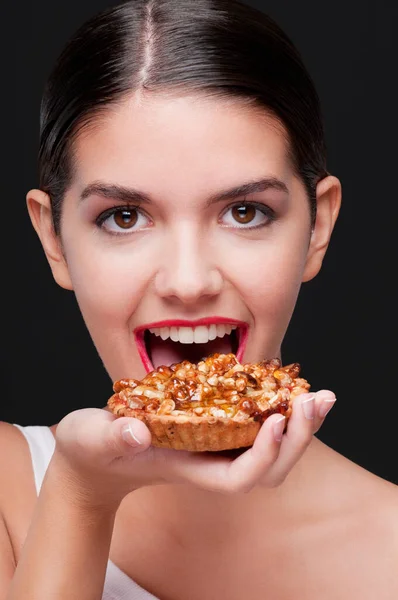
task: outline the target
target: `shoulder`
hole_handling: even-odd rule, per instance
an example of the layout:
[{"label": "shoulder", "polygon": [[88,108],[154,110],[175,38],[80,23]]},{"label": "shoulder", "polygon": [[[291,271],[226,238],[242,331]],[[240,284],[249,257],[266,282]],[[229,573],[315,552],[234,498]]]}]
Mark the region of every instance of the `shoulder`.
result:
[{"label": "shoulder", "polygon": [[13,468],[21,459],[25,458],[28,451],[26,440],[20,430],[12,424],[0,421],[0,492],[5,490],[1,484],[6,478],[10,477],[15,468]]},{"label": "shoulder", "polygon": [[[26,450],[27,444],[25,438],[19,429],[13,425],[4,421],[0,421],[0,469],[3,469],[5,465],[9,465],[9,461],[12,456],[12,459],[17,458],[22,451],[23,454],[24,447]],[[15,451],[17,455],[13,455]]]},{"label": "shoulder", "polygon": [[22,544],[31,519],[37,498],[32,465],[28,443],[20,430],[11,424],[0,421],[0,513],[6,525],[13,543],[14,551],[18,552]]},{"label": "shoulder", "polygon": [[32,466],[28,444],[21,431],[16,427],[6,422],[0,421],[0,510],[6,506],[8,501],[15,501],[15,493],[20,491],[28,486],[31,492],[35,492]]},{"label": "shoulder", "polygon": [[[378,540],[381,545],[381,549],[388,547],[395,550],[395,558],[398,562],[398,486],[388,481],[373,476],[375,480],[372,487],[369,488],[369,497],[364,504],[365,509],[362,517],[363,527],[368,533],[370,539]],[[359,514],[361,515],[360,507]]]},{"label": "shoulder", "polygon": [[[396,566],[398,562],[398,486],[357,465],[347,468],[352,480],[352,486],[347,489],[352,499],[345,517],[341,519],[340,539],[340,547],[335,549],[336,564],[342,558],[347,568],[347,579],[344,583],[353,590],[351,597],[360,596],[365,600],[376,598],[383,600],[390,600],[398,598],[398,574]],[[335,527],[334,532],[339,529]]]},{"label": "shoulder", "polygon": [[[375,533],[375,527],[381,532],[386,530],[398,531],[398,486],[390,481],[386,480],[349,459],[332,449],[322,444],[317,450],[320,457],[318,470],[316,474],[314,497],[319,506],[324,507],[323,513],[326,523],[333,522],[351,523],[355,529],[356,525],[366,535],[367,531]],[[345,526],[348,531],[352,529]]]},{"label": "shoulder", "polygon": [[[387,533],[389,539],[398,544],[397,534],[398,530],[398,486],[346,458],[339,455],[337,460],[339,465],[336,471],[339,475],[335,478],[342,492],[343,504],[348,510],[348,514],[352,516],[352,522],[357,523],[359,528],[366,534],[373,534],[375,542],[379,538],[377,531],[382,536]],[[395,531],[395,539],[392,535]]]},{"label": "shoulder", "polygon": [[337,487],[336,494],[340,506],[327,518],[317,530],[316,543],[312,544],[310,555],[321,583],[331,587],[325,598],[361,598],[361,600],[395,600],[398,596],[398,573],[396,567],[398,563],[398,487],[366,471],[362,472],[352,468],[352,487],[344,480],[344,495],[340,495]]},{"label": "shoulder", "polygon": [[372,510],[362,510],[358,506],[358,514],[347,518],[343,518],[328,531],[328,535],[317,548],[318,552],[314,559],[314,564],[319,577],[319,581],[333,589],[333,594],[324,598],[361,598],[361,600],[395,600],[398,596],[398,528],[397,507],[393,508],[390,502],[380,501]]},{"label": "shoulder", "polygon": [[376,502],[371,513],[377,513],[376,522],[379,524],[380,530],[383,536],[382,539],[394,552],[396,566],[398,563],[398,486],[392,483],[384,481],[383,490],[376,498]]},{"label": "shoulder", "polygon": [[393,542],[398,546],[398,485],[360,467],[362,478],[362,484],[358,489],[359,493],[358,500],[358,514],[363,516],[363,520],[371,526],[373,524]]},{"label": "shoulder", "polygon": [[398,598],[398,573],[397,569],[398,559],[398,487],[391,483],[382,481],[375,485],[375,494],[372,502],[368,502],[366,508],[363,512],[359,509],[359,516],[355,533],[357,538],[353,545],[356,549],[359,570],[358,577],[362,577],[364,585],[363,598],[376,598],[388,600]]}]

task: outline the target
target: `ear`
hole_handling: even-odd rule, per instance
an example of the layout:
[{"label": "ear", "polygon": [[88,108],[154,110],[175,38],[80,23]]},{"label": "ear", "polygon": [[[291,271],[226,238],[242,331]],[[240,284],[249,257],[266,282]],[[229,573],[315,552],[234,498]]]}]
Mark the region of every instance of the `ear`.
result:
[{"label": "ear", "polygon": [[55,280],[60,286],[68,290],[72,290],[73,288],[69,273],[68,267],[64,255],[60,238],[55,233],[52,220],[52,210],[49,195],[39,189],[33,189],[28,192],[26,198],[29,215],[33,226],[41,242]]},{"label": "ear", "polygon": [[304,271],[302,281],[305,282],[311,280],[319,273],[340,209],[341,203],[341,183],[335,176],[327,176],[318,183],[316,191],[317,203],[317,212],[316,221],[312,232]]}]

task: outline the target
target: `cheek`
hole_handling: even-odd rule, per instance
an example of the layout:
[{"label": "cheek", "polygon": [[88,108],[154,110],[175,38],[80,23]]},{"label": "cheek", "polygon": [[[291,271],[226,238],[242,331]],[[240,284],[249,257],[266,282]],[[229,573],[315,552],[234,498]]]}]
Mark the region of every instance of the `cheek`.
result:
[{"label": "cheek", "polygon": [[278,239],[255,242],[243,252],[237,245],[231,250],[229,259],[231,266],[230,272],[232,282],[240,291],[256,322],[262,321],[267,323],[267,327],[275,325],[278,331],[286,327],[290,319],[301,285],[306,258],[306,234],[301,235],[296,232],[293,236],[282,236]]},{"label": "cheek", "polygon": [[95,327],[100,323],[102,329],[120,325],[128,321],[140,302],[148,281],[148,265],[152,259],[146,255],[146,261],[141,254],[130,247],[120,248],[99,248],[91,243],[89,251],[78,247],[76,243],[71,246],[71,250],[67,255],[67,260],[76,298],[85,321],[89,329]]}]

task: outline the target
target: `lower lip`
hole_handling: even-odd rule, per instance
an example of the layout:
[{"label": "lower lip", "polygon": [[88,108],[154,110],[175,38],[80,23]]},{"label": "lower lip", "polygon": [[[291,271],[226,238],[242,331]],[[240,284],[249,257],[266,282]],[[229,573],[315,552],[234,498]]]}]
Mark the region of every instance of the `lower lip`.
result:
[{"label": "lower lip", "polygon": [[[147,373],[154,371],[155,369],[147,353],[144,338],[145,331],[142,331],[135,333],[135,337],[138,350],[141,360],[145,369]],[[241,363],[243,358],[244,353],[246,348],[248,335],[248,326],[242,326],[237,328],[238,348],[236,355],[237,360]]]}]

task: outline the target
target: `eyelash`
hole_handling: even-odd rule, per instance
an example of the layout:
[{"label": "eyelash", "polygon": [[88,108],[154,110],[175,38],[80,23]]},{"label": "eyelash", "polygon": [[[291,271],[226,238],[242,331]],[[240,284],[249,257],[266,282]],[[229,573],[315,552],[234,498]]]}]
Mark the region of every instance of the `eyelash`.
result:
[{"label": "eyelash", "polygon": [[[250,227],[241,226],[231,227],[232,229],[253,230],[259,229],[270,225],[276,218],[275,212],[268,206],[262,203],[244,200],[227,207],[224,213],[225,214],[231,209],[244,206],[253,207],[265,215],[269,220],[265,223]],[[128,204],[123,206],[115,205],[111,207],[99,215],[95,220],[95,225],[101,229],[106,229],[103,225],[106,220],[113,215],[119,212],[125,211],[127,212],[132,211],[136,211],[142,215],[146,216],[144,212],[143,213],[138,205],[130,205]],[[126,236],[129,230],[125,229],[126,233],[112,231],[108,231],[111,235],[120,236]]]}]

